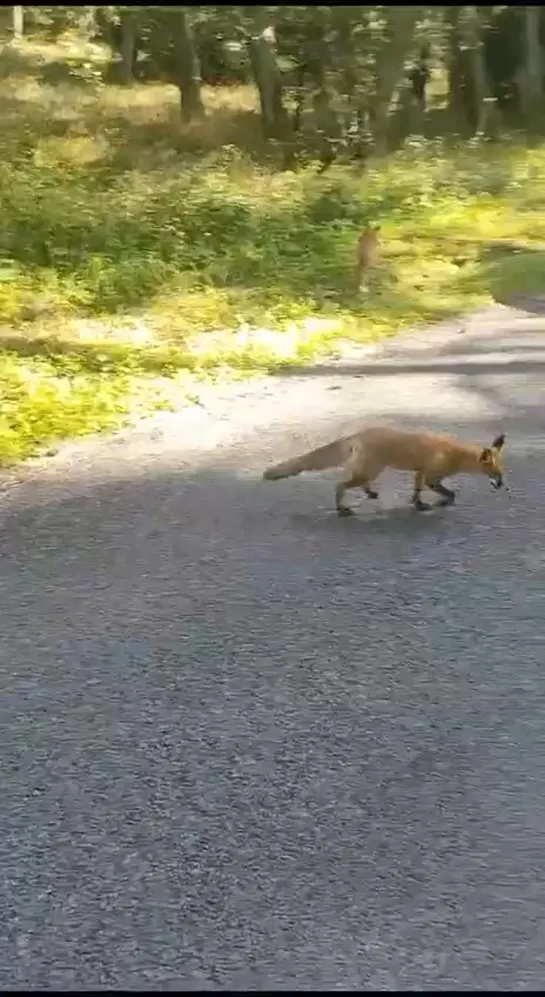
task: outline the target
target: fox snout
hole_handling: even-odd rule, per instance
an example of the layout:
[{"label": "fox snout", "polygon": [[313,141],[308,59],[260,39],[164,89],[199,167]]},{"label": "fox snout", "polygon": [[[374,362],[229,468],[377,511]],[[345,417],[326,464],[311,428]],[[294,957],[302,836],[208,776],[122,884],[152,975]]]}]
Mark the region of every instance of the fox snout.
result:
[{"label": "fox snout", "polygon": [[497,490],[505,486],[502,468],[502,464],[500,455],[505,443],[505,433],[502,433],[494,439],[492,446],[483,448],[479,460],[483,471],[487,474],[492,487]]}]

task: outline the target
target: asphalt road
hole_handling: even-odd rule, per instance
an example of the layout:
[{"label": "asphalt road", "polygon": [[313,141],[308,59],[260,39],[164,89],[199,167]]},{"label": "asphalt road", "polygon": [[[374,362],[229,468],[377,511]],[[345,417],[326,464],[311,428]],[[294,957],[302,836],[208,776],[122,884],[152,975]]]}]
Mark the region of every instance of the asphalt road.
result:
[{"label": "asphalt road", "polygon": [[[204,394],[201,408],[158,418],[108,440],[69,447],[2,496],[0,583],[0,985],[3,989],[320,990],[541,989],[545,983],[545,609],[544,421],[545,320],[499,308],[457,329],[405,342],[372,359],[357,358],[306,373]],[[461,481],[458,506],[421,515],[407,507],[411,484],[400,475],[385,474],[379,506],[351,494],[359,515],[345,521],[333,516],[331,478],[313,475],[275,484],[260,481],[263,466],[374,417],[457,431],[486,443],[504,428],[511,494],[494,493],[486,481]]]}]

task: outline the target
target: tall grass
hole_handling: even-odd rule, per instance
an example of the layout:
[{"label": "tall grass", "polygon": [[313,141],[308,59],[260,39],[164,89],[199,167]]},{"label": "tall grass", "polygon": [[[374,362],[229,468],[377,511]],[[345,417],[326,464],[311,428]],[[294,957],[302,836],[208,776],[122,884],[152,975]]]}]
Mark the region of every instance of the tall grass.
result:
[{"label": "tall grass", "polygon": [[[104,52],[90,45],[84,53],[60,46],[27,45],[4,50],[5,75],[0,84],[4,155],[0,165],[0,392],[0,463],[19,459],[56,438],[110,427],[136,405],[167,404],[188,379],[232,368],[247,374],[336,349],[340,340],[368,341],[469,309],[510,288],[534,289],[545,283],[545,148],[529,149],[507,140],[500,146],[414,141],[387,161],[373,163],[363,172],[337,165],[321,176],[312,164],[296,172],[282,172],[261,139],[252,90],[246,87],[204,92],[208,120],[191,128],[180,125],[176,90],[151,84],[126,88],[103,85],[100,73]],[[363,293],[354,286],[354,245],[359,230],[368,220],[382,223],[383,261]]]}]

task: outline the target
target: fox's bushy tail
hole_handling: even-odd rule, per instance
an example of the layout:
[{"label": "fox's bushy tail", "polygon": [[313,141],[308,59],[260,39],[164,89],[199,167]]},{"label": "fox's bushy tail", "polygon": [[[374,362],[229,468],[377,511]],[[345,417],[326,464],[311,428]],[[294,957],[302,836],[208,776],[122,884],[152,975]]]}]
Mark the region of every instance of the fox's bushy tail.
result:
[{"label": "fox's bushy tail", "polygon": [[337,441],[318,448],[266,469],[263,475],[263,479],[273,481],[297,475],[304,471],[317,471],[338,466],[343,462],[344,458],[341,441]]}]

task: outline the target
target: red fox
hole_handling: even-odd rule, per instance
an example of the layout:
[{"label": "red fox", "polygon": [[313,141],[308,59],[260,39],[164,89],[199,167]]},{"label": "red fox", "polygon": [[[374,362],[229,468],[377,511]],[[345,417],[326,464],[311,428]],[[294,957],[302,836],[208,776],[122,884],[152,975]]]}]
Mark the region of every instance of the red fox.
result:
[{"label": "red fox", "polygon": [[336,509],[339,516],[353,515],[353,510],[342,502],[347,489],[360,487],[369,499],[378,499],[378,492],[371,486],[382,471],[387,468],[414,472],[413,506],[421,512],[432,507],[421,499],[421,491],[426,487],[440,496],[437,505],[448,506],[454,504],[456,493],[443,485],[443,479],[459,473],[481,473],[487,475],[493,487],[498,490],[505,483],[501,454],[505,440],[505,433],[496,437],[489,448],[449,436],[423,431],[407,431],[385,425],[375,425],[367,428],[269,468],[263,474],[264,480],[276,480],[297,475],[304,471],[316,471],[343,465],[344,472],[335,490]]},{"label": "red fox", "polygon": [[380,226],[367,226],[361,233],[358,238],[356,246],[356,276],[358,288],[360,287],[364,271],[375,265],[378,257],[379,236]]}]

